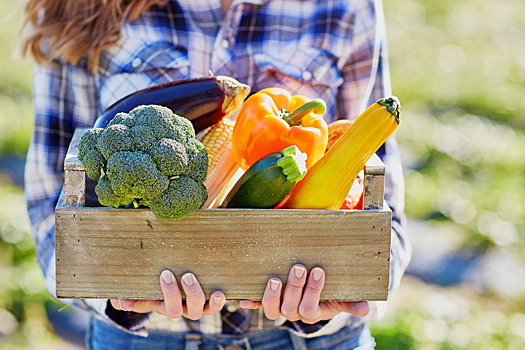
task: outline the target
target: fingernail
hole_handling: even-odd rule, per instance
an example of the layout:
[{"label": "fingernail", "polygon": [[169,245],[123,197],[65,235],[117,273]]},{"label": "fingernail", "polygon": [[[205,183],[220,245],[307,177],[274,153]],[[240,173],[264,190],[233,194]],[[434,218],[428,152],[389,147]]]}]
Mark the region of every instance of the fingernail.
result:
[{"label": "fingernail", "polygon": [[279,287],[280,282],[276,280],[270,280],[270,287],[272,291],[277,291]]},{"label": "fingernail", "polygon": [[321,279],[322,275],[322,270],[318,268],[314,268],[313,271],[313,277],[315,281],[319,281]]},{"label": "fingernail", "polygon": [[298,278],[302,278],[304,274],[306,269],[304,267],[300,266],[296,266],[295,268],[294,266],[294,272],[296,277]]},{"label": "fingernail", "polygon": [[193,276],[193,274],[189,273],[186,274],[181,277],[183,278],[181,278],[185,285],[189,286],[188,287],[193,285],[194,281]]},{"label": "fingernail", "polygon": [[170,284],[171,283],[173,279],[172,276],[173,276],[172,272],[168,270],[164,270],[161,274],[161,277],[166,284]]},{"label": "fingernail", "polygon": [[220,297],[215,297],[213,298],[215,303],[218,304],[220,304],[222,300],[222,296]]},{"label": "fingernail", "polygon": [[120,300],[120,304],[121,308],[125,311],[129,311],[133,309],[134,303],[133,301],[127,300]]}]

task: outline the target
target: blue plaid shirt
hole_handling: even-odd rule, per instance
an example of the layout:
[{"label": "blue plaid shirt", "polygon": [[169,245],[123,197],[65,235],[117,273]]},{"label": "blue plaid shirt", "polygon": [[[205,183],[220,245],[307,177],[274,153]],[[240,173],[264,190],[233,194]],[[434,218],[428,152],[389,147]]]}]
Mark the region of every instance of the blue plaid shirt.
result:
[{"label": "blue plaid shirt", "polygon": [[[268,87],[279,86],[291,92],[325,100],[329,109],[325,116],[327,122],[343,118],[354,119],[368,106],[380,98],[391,95],[382,5],[380,1],[366,0],[329,1],[325,0],[235,0],[225,16],[219,0],[172,0],[163,8],[153,7],[133,22],[124,23],[120,42],[102,55],[95,75],[90,72],[84,60],[74,66],[60,61],[52,66],[36,66],[34,76],[34,101],[35,123],[34,135],[28,151],[25,179],[28,211],[37,248],[37,258],[46,278],[46,288],[55,295],[54,208],[63,184],[63,162],[74,130],[78,127],[91,127],[101,111],[129,93],[156,84],[185,78],[206,76],[210,74],[231,76],[252,87],[252,92]],[[378,152],[387,168],[385,197],[393,212],[391,270],[391,291],[396,290],[410,257],[410,247],[404,227],[404,186],[397,144],[393,135]],[[108,311],[106,300],[82,300],[77,304],[129,330],[161,328],[177,331],[194,331],[206,333],[223,333],[228,312],[204,317],[196,322],[182,318],[172,320],[156,314],[146,315]],[[312,325],[280,319],[273,321],[265,319],[260,312],[252,317],[251,326],[257,328],[285,325],[301,335],[314,336],[332,333],[346,325],[356,325],[383,316],[386,302],[370,302],[371,312],[367,317],[359,318],[343,313],[328,321]]]}]

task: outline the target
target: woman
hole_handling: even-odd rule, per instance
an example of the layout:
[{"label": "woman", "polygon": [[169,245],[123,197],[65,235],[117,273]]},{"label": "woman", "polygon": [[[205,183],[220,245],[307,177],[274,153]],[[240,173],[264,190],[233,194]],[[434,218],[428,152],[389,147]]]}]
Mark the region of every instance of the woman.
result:
[{"label": "woman", "polygon": [[[37,247],[37,258],[45,275],[47,289],[54,295],[55,276],[54,253],[54,208],[63,183],[63,161],[75,127],[91,127],[99,114],[114,102],[132,92],[158,83],[213,74],[230,76],[251,86],[252,93],[267,87],[282,87],[291,93],[325,99],[327,106],[326,121],[355,118],[370,104],[390,94],[384,23],[380,1],[366,0],[328,1],[290,0],[129,0],[125,1],[109,0],[30,0],[27,6],[27,23],[31,29],[24,48],[35,58],[34,89],[35,131],[28,153],[25,179],[29,214]],[[301,264],[291,269],[287,285],[274,278],[269,280],[262,302],[227,303],[223,292],[215,292],[207,303],[196,277],[190,273],[180,277],[187,299],[184,303],[174,275],[164,270],[159,280],[165,299],[161,301],[83,300],[77,304],[94,313],[86,343],[90,349],[197,348],[278,349],[334,349],[373,348],[375,344],[368,329],[368,322],[383,315],[385,302],[360,303],[318,302],[325,278],[324,271],[317,267],[308,272]],[[396,288],[409,260],[409,245],[404,228],[402,173],[395,140],[392,136],[378,152],[387,168],[386,199],[393,212],[391,268],[392,290]]]}]

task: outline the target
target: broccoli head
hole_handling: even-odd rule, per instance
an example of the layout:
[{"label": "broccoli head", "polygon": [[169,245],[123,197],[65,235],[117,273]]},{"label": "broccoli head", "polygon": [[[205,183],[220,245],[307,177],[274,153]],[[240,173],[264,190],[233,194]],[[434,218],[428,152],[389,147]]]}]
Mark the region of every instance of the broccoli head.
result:
[{"label": "broccoli head", "polygon": [[164,220],[182,218],[201,207],[207,198],[206,188],[203,184],[206,178],[208,166],[208,155],[206,149],[195,137],[195,131],[190,121],[183,117],[176,115],[168,108],[155,105],[144,105],[135,108],[128,113],[118,113],[106,128],[96,128],[88,130],[82,137],[79,147],[79,158],[84,164],[88,176],[92,179],[99,179],[96,190],[99,201],[102,205],[118,207],[137,202],[150,207],[157,217]]}]

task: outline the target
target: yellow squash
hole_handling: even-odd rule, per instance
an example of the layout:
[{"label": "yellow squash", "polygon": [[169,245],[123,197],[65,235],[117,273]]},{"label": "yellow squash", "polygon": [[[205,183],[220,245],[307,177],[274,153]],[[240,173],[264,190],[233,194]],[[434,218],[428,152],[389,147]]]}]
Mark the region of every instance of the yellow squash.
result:
[{"label": "yellow squash", "polygon": [[280,205],[279,208],[302,209],[339,209],[343,203],[357,175],[363,168],[365,164],[398,127],[400,106],[399,101],[395,95],[378,101],[366,109],[352,124],[348,129],[320,160],[312,166],[303,180],[298,183],[284,204]]}]

